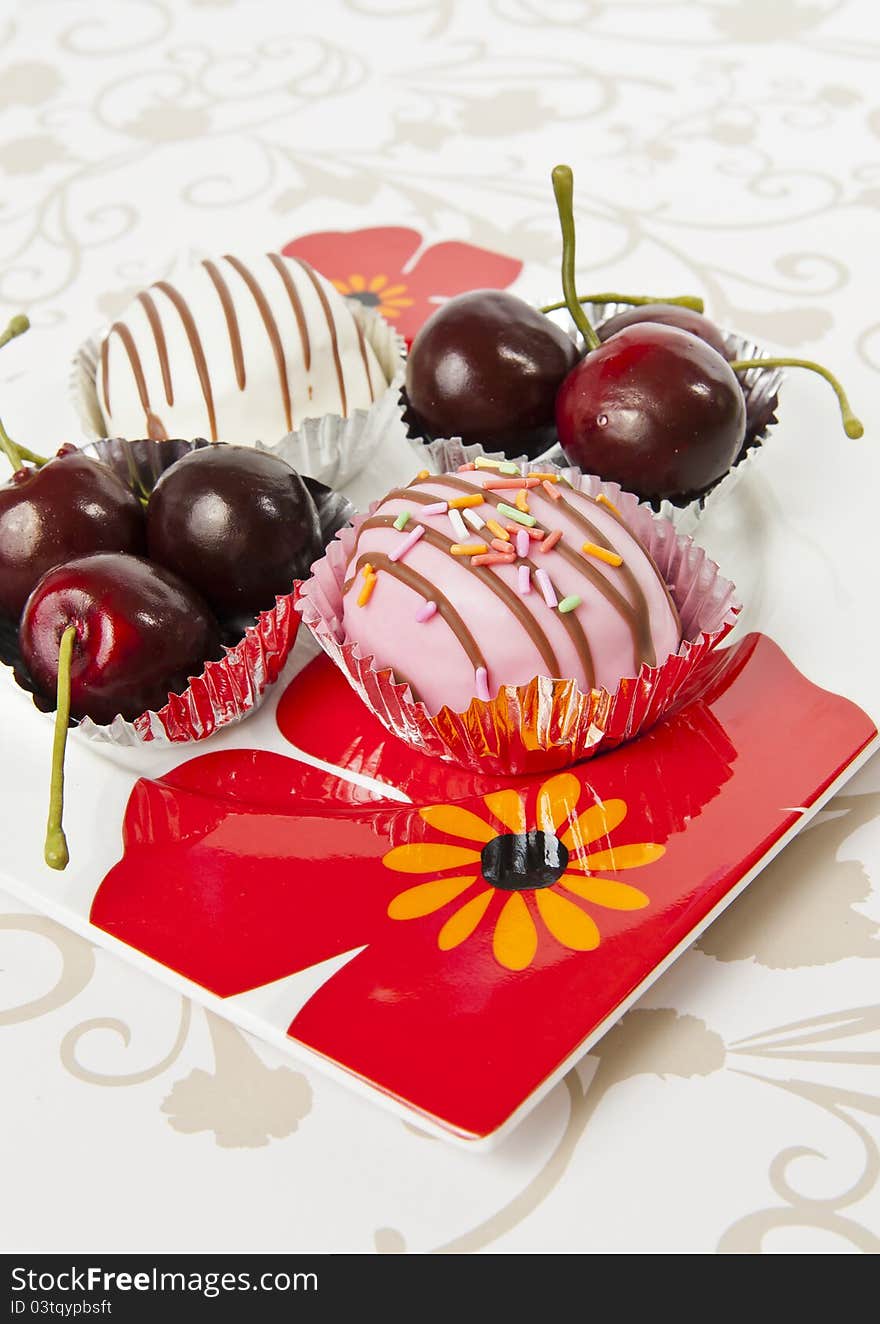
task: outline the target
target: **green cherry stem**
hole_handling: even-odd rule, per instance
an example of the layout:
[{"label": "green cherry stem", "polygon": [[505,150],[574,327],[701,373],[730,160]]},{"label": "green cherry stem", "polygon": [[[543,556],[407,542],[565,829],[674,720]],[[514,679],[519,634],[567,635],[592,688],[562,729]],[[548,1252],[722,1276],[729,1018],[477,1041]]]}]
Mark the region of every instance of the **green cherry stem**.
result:
[{"label": "green cherry stem", "polygon": [[70,624],[64,631],[59,648],[57,684],[57,703],[53,745],[49,808],[43,858],[48,866],[57,870],[65,869],[69,861],[68,847],[62,824],[64,787],[64,765],[70,708],[71,664],[76,627]]},{"label": "green cherry stem", "polygon": [[787,357],[734,360],[729,364],[735,373],[752,369],[765,369],[777,367],[797,367],[806,369],[816,373],[825,379],[831,386],[838,398],[844,430],[847,436],[854,439],[862,437],[864,433],[863,424],[853,412],[843,387],[834,374],[817,362],[804,359]]},{"label": "green cherry stem", "polygon": [[48,462],[46,457],[42,457],[13,441],[9,436],[1,420],[0,421],[0,449],[16,472],[23,468],[26,460],[39,468]]},{"label": "green cherry stem", "polygon": [[601,343],[578,299],[575,278],[575,228],[573,208],[573,175],[570,166],[559,164],[552,170],[552,181],[562,235],[562,251],[561,274],[565,304],[577,328],[581,332],[589,351],[598,348]]},{"label": "green cherry stem", "polygon": [[26,315],[22,314],[18,314],[11,318],[6,328],[0,335],[0,349],[15,338],[25,333],[30,328],[30,322]]},{"label": "green cherry stem", "polygon": [[[640,296],[603,292],[575,296],[580,304],[588,303],[600,305],[617,303],[638,306],[657,304],[680,306],[699,313],[704,313],[704,301],[696,296],[661,297],[657,296]],[[568,307],[566,299],[541,307],[540,311],[545,314]]]}]

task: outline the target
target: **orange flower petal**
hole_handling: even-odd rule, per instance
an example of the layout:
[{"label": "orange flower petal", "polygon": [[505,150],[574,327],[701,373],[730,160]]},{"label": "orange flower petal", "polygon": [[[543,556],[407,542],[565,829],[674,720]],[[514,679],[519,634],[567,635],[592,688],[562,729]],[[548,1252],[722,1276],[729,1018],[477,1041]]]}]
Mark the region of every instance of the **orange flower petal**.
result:
[{"label": "orange flower petal", "polygon": [[526,833],[525,807],[519,794],[511,789],[497,792],[484,796],[484,802],[487,807],[508,830],[514,833]]},{"label": "orange flower petal", "polygon": [[441,950],[450,950],[461,944],[473,933],[486,911],[493,895],[493,889],[488,889],[473,898],[455,912],[443,926],[438,936],[438,945]]},{"label": "orange flower petal", "polygon": [[377,292],[387,285],[387,276],[380,274],[375,276],[370,280],[367,288],[372,292]]},{"label": "orange flower petal", "polygon": [[408,287],[404,284],[397,284],[386,287],[383,292],[383,300],[391,296],[396,296],[405,292]]},{"label": "orange flower petal", "polygon": [[359,274],[354,274],[349,276],[349,284],[352,292],[363,292],[366,288],[366,282],[363,276]]},{"label": "orange flower petal", "polygon": [[351,293],[351,289],[347,282],[336,278],[332,278],[331,283],[338,292],[344,295],[348,295]]},{"label": "orange flower petal", "polygon": [[576,823],[569,827],[561,839],[570,850],[577,850],[607,836],[625,819],[627,811],[626,803],[619,799],[611,799],[594,805],[580,814]]},{"label": "orange flower petal", "polygon": [[408,307],[414,305],[414,300],[406,298],[399,298],[390,299],[383,299],[382,303],[379,305],[380,311],[384,309],[399,312]]},{"label": "orange flower petal", "polygon": [[480,852],[451,845],[424,842],[422,843],[410,843],[394,848],[383,857],[383,863],[390,869],[405,873],[432,873],[451,868],[457,868],[478,864],[480,860]]},{"label": "orange flower petal", "polygon": [[573,817],[581,789],[578,779],[570,773],[560,773],[543,784],[538,794],[537,811],[537,828],[549,834],[555,834],[559,826]]},{"label": "orange flower petal", "polygon": [[452,836],[475,842],[487,843],[496,837],[497,833],[486,822],[470,811],[451,805],[438,805],[420,809],[420,816],[431,826]]},{"label": "orange flower petal", "polygon": [[590,854],[585,857],[572,858],[571,865],[584,871],[607,870],[614,872],[621,870],[641,867],[657,860],[665,854],[665,846],[654,843],[639,843],[614,847],[610,849]]},{"label": "orange flower petal", "polygon": [[575,904],[551,889],[541,889],[534,893],[539,912],[550,933],[563,945],[574,951],[590,951],[598,947],[601,940],[599,929],[592,918]]},{"label": "orange flower petal", "polygon": [[395,896],[390,903],[387,912],[390,918],[400,920],[418,918],[435,912],[457,897],[477,880],[474,874],[466,877],[456,877],[444,879],[435,879],[412,887]]},{"label": "orange flower petal", "polygon": [[533,959],[537,948],[537,934],[534,923],[522,896],[518,893],[512,893],[503,908],[496,923],[493,938],[493,951],[498,962],[506,968],[515,971],[526,969]]},{"label": "orange flower petal", "polygon": [[565,874],[559,881],[564,888],[588,901],[613,910],[626,911],[641,909],[650,904],[650,898],[638,889],[627,884],[595,876],[585,879]]}]

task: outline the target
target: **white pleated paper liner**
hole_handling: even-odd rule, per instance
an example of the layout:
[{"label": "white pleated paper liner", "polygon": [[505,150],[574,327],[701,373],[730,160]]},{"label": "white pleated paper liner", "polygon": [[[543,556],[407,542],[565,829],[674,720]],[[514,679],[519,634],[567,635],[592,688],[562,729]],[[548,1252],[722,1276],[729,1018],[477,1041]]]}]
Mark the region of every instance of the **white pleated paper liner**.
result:
[{"label": "white pleated paper liner", "polygon": [[[675,653],[658,667],[641,666],[638,676],[624,679],[613,693],[598,688],[586,693],[571,679],[538,676],[526,686],[502,686],[494,700],[473,700],[465,713],[445,708],[432,717],[413,697],[408,684],[397,681],[392,668],[377,669],[344,632],[342,590],[363,515],[339,532],[298,592],[296,608],[317,640],[374,715],[413,750],[485,772],[510,776],[568,766],[632,739],[674,709],[678,702],[698,696],[702,670],[709,671],[713,651],[733,627],[740,609],[733,586],[701,547],[631,494],[571,467],[560,471],[576,489],[595,497],[603,492],[619,510],[624,522],[652,555],[678,609],[682,627],[682,641]],[[439,443],[449,456],[474,450],[453,441]],[[531,466],[537,471],[547,466],[536,461]]]},{"label": "white pleated paper liner", "polygon": [[[158,711],[148,711],[130,721],[118,716],[106,726],[85,718],[72,725],[74,735],[120,751],[164,750],[201,740],[249,715],[258,707],[281,672],[292,650],[299,624],[292,591],[276,598],[275,605],[257,616],[225,650],[225,657],[208,663],[181,694],[169,694],[167,704]],[[211,444],[206,441],[101,439],[82,448],[84,452],[109,465],[137,495],[147,497],[161,474],[183,455]],[[318,511],[324,546],[347,523],[354,513],[350,502],[314,479],[305,480]],[[54,703],[35,693],[19,654],[15,624],[0,620],[0,659],[8,676],[29,693],[41,713],[54,713]]]},{"label": "white pleated paper liner", "polygon": [[[389,429],[400,428],[402,438],[406,433],[400,422],[398,402],[404,379],[406,348],[404,340],[378,312],[355,299],[348,299],[348,303],[376,357],[388,384],[368,410],[354,410],[347,420],[336,414],[305,421],[301,427],[280,438],[253,438],[258,448],[277,452],[303,476],[335,488],[343,486],[365,466]],[[105,328],[86,339],[79,347],[74,357],[69,386],[71,399],[84,434],[93,441],[105,437],[108,430],[101,408],[96,383],[101,343],[110,328]],[[323,426],[331,422],[343,423],[343,427]]]}]

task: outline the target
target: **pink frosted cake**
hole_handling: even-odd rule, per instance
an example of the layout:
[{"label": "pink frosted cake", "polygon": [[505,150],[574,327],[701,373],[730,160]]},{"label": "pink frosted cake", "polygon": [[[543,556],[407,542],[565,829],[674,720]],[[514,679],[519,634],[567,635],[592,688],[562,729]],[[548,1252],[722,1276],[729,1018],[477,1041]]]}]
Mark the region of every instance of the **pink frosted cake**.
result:
[{"label": "pink frosted cake", "polygon": [[596,687],[614,692],[623,678],[636,676],[642,664],[661,666],[682,640],[679,617],[667,587],[652,558],[610,501],[577,492],[558,474],[521,474],[515,465],[480,459],[475,468],[437,476],[423,475],[389,494],[360,526],[343,587],[343,627],[346,638],[378,669],[391,667],[397,680],[407,682],[432,716],[444,707],[463,713],[475,697],[489,701],[505,685],[525,685],[538,675],[575,680],[585,693]]}]

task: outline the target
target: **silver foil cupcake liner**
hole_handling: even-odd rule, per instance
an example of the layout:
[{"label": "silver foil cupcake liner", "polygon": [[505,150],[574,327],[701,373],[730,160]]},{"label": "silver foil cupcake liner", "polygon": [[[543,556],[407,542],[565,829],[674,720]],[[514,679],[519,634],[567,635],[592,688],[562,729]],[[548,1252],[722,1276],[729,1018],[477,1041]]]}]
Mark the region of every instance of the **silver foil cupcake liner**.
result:
[{"label": "silver foil cupcake liner", "polygon": [[[367,706],[386,727],[414,750],[485,772],[513,775],[562,767],[596,755],[638,735],[683,702],[699,695],[701,674],[710,670],[713,651],[733,627],[740,609],[733,587],[702,548],[631,494],[571,467],[560,471],[578,489],[594,497],[603,492],[652,555],[671,592],[682,622],[682,640],[677,650],[659,667],[643,666],[636,677],[623,679],[613,693],[603,690],[584,691],[572,680],[539,676],[524,686],[505,686],[488,703],[475,698],[464,713],[444,708],[433,717],[389,667],[378,669],[346,635],[343,625],[342,590],[362,516],[340,531],[297,594],[296,608],[324,651],[335,662]],[[453,440],[435,443],[434,459],[450,459],[475,450]],[[547,463],[534,461],[532,467],[540,471]]]},{"label": "silver foil cupcake liner", "polygon": [[[122,749],[167,749],[173,746],[203,740],[215,732],[246,717],[257,708],[287,662],[298,632],[299,617],[294,610],[294,584],[289,593],[278,597],[274,606],[258,615],[219,661],[209,661],[181,694],[169,694],[168,701],[159,711],[147,711],[129,722],[120,716],[104,726],[86,717],[71,727],[77,737]],[[161,474],[183,455],[211,444],[206,441],[102,439],[84,446],[82,451],[109,465],[137,495],[147,498]],[[324,545],[350,520],[355,510],[344,497],[308,477],[305,481],[318,510]],[[55,705],[35,692],[17,650],[17,632],[12,622],[2,622],[0,629],[0,658],[20,688],[29,692],[41,713],[52,713]]]},{"label": "silver foil cupcake liner", "polygon": [[[351,298],[349,304],[379,362],[388,384],[368,410],[354,410],[346,420],[335,414],[304,421],[302,427],[276,440],[254,439],[257,448],[277,452],[303,476],[335,488],[343,486],[365,466],[389,429],[400,428],[402,438],[406,430],[400,425],[398,402],[405,375],[406,346],[404,340],[380,314]],[[69,394],[84,434],[92,441],[105,437],[108,429],[101,408],[96,385],[100,346],[109,328],[104,328],[87,338],[75,353],[70,375]],[[342,427],[327,425],[341,423]]]}]

